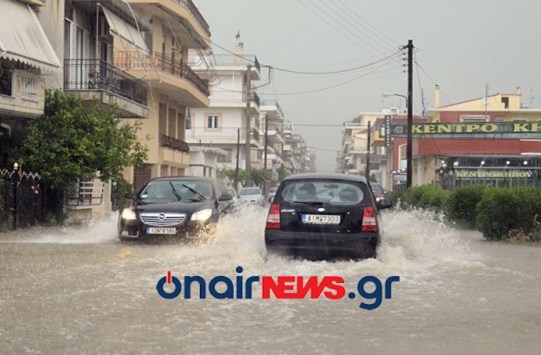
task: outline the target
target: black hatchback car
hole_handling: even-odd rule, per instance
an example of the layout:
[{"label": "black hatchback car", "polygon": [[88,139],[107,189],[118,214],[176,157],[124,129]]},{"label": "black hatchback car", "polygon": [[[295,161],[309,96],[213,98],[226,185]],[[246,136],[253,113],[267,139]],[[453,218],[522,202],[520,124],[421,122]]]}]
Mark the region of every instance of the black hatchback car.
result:
[{"label": "black hatchback car", "polygon": [[279,187],[270,207],[265,230],[265,243],[268,251],[278,252],[326,255],[338,253],[342,256],[352,256],[358,258],[376,257],[377,247],[381,239],[381,224],[378,209],[391,207],[382,201],[377,203],[369,185],[364,177],[339,174],[298,174],[286,178]]},{"label": "black hatchback car", "polygon": [[229,207],[233,196],[224,193],[214,179],[202,177],[164,177],[150,180],[137,195],[130,193],[125,196],[133,200],[132,207],[123,210],[119,219],[119,238],[124,239],[132,238],[139,239],[156,236],[180,236],[195,237],[201,230],[209,230],[216,226],[221,214]]}]

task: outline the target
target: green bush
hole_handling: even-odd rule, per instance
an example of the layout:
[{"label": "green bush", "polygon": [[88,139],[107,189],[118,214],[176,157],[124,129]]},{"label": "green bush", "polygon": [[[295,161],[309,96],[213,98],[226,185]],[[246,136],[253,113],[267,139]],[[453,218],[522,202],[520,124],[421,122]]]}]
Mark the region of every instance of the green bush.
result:
[{"label": "green bush", "polygon": [[477,206],[476,211],[477,218],[476,223],[478,230],[482,232],[484,237],[489,240],[505,240],[511,231],[519,229],[527,234],[533,231],[536,218],[541,215],[541,190],[530,187],[521,187],[519,188],[490,188],[486,190]]},{"label": "green bush", "polygon": [[457,189],[450,191],[449,195],[443,207],[445,214],[450,220],[454,221],[467,228],[474,228],[476,224],[476,207],[482,197],[488,186],[489,185],[469,185],[457,188]]},{"label": "green bush", "polygon": [[419,186],[413,187],[403,192],[401,199],[405,207],[415,207],[439,210],[441,209],[449,194],[449,192],[445,190],[428,185],[423,185]]},{"label": "green bush", "polygon": [[403,195],[405,191],[406,190],[395,190],[385,193],[385,199],[389,202],[394,206],[396,206],[398,202],[398,201],[403,199]]}]

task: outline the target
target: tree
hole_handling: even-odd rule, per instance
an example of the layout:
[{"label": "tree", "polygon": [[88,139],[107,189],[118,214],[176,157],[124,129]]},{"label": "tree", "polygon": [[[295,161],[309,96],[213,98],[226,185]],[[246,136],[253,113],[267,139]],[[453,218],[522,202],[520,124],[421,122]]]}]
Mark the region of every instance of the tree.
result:
[{"label": "tree", "polygon": [[33,170],[39,171],[42,177],[51,187],[60,188],[79,180],[87,180],[95,177],[97,172],[102,180],[121,179],[123,169],[128,166],[137,166],[142,164],[147,156],[147,148],[137,140],[137,132],[140,128],[140,124],[128,125],[122,124],[121,119],[112,114],[103,112],[96,106],[92,108],[83,107],[81,100],[73,94],[57,90],[46,92],[45,109],[44,116],[30,123],[27,136],[23,143],[21,162]]},{"label": "tree", "polygon": [[256,186],[262,187],[262,186],[265,182],[266,181],[271,180],[272,176],[272,171],[268,169],[254,169],[251,171],[251,175],[250,177],[253,182]]},{"label": "tree", "polygon": [[[217,174],[220,177],[227,177],[232,183],[235,179],[235,169],[226,168],[226,169],[218,171]],[[242,185],[246,185],[248,178],[246,171],[247,170],[241,169],[239,169],[238,177],[238,181],[242,183]]]},{"label": "tree", "polygon": [[277,167],[278,178],[279,182],[283,181],[289,174],[289,173],[285,165],[283,164],[282,163],[278,169]]}]

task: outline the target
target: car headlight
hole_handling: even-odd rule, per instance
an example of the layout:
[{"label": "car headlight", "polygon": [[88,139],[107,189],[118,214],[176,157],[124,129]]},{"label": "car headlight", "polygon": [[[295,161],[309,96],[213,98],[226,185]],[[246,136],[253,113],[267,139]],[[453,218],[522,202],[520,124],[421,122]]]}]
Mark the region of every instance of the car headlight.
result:
[{"label": "car headlight", "polygon": [[125,208],[122,212],[121,214],[121,218],[125,220],[135,220],[136,218],[136,212],[129,208]]},{"label": "car headlight", "polygon": [[205,221],[210,218],[212,214],[212,210],[210,209],[203,209],[205,210],[201,210],[192,214],[191,219],[193,221]]},{"label": "car headlight", "polygon": [[376,200],[376,202],[380,202],[384,200],[385,199],[381,197],[377,197]]}]

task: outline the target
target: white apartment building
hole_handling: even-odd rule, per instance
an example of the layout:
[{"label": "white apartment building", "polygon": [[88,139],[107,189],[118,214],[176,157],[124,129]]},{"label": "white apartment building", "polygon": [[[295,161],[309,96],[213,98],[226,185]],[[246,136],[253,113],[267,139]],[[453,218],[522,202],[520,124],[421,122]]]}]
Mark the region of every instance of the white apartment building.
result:
[{"label": "white apartment building", "polygon": [[[253,168],[262,168],[261,158],[262,154],[261,133],[261,103],[253,82],[260,80],[260,68],[257,59],[254,55],[245,55],[242,41],[237,41],[236,55],[230,54],[192,53],[190,59],[192,70],[209,83],[210,91],[210,104],[208,108],[190,108],[186,123],[186,134],[185,139],[190,146],[202,146],[222,149],[225,154],[217,155],[217,169],[234,168],[237,162],[237,142],[239,142],[238,157],[239,168],[245,169],[248,163]],[[246,152],[246,143],[248,139],[250,152],[248,158]]]}]

